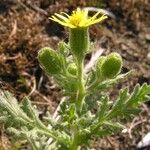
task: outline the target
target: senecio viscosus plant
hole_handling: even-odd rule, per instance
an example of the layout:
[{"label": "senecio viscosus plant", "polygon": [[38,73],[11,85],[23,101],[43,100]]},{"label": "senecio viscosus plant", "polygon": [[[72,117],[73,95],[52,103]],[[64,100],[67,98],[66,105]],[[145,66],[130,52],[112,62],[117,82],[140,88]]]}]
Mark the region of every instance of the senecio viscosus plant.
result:
[{"label": "senecio viscosus plant", "polygon": [[99,57],[89,72],[85,70],[85,56],[89,51],[91,45],[89,37],[89,26],[101,22],[107,18],[106,14],[101,16],[99,11],[94,16],[90,17],[88,15],[88,10],[83,10],[79,8],[70,15],[63,13],[54,15],[50,19],[64,26],[69,28],[69,43],[60,42],[58,45],[58,50],[56,51],[48,47],[42,48],[38,54],[38,59],[41,67],[48,75],[53,77],[56,82],[61,88],[64,96],[57,109],[54,115],[48,113],[41,119],[39,119],[39,112],[32,106],[28,97],[25,97],[19,105],[17,101],[8,91],[1,91],[0,98],[0,121],[4,123],[8,131],[20,139],[25,140],[31,144],[32,149],[37,150],[78,150],[84,148],[88,149],[89,145],[90,139],[94,137],[103,137],[111,135],[120,131],[125,128],[122,122],[123,118],[128,118],[139,112],[138,106],[143,103],[149,100],[150,86],[145,83],[141,87],[138,83],[130,94],[128,88],[124,88],[120,90],[118,98],[114,101],[110,101],[108,89],[122,79],[123,79],[130,73],[121,74],[122,64],[122,58],[118,53],[114,52],[106,56]]}]

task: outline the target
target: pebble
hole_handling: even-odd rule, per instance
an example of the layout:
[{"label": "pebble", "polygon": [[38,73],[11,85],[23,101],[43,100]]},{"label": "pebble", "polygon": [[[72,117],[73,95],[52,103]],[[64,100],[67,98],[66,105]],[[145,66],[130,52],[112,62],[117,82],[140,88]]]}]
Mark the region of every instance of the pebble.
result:
[{"label": "pebble", "polygon": [[147,55],[147,57],[150,61],[150,51]]},{"label": "pebble", "polygon": [[146,40],[150,41],[150,34],[146,34],[145,37]]},{"label": "pebble", "polygon": [[138,144],[137,147],[139,149],[149,146],[150,146],[150,132],[148,132]]}]

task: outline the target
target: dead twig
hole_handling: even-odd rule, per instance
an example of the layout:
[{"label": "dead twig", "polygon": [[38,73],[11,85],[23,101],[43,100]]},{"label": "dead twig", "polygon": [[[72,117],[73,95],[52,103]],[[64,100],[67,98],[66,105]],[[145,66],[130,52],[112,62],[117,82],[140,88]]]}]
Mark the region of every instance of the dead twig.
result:
[{"label": "dead twig", "polygon": [[90,60],[86,65],[84,70],[85,72],[86,73],[90,71],[99,57],[101,56],[104,51],[104,49],[100,48],[99,49],[93,52]]},{"label": "dead twig", "polygon": [[135,118],[132,122],[129,129],[128,130],[129,136],[131,140],[132,138],[132,130],[137,126],[145,122],[147,122],[147,120],[145,119],[143,119],[139,121],[135,122],[137,118]]},{"label": "dead twig", "polygon": [[13,28],[11,34],[9,35],[9,39],[13,37],[17,32],[17,20],[15,20],[13,24]]},{"label": "dead twig", "polygon": [[89,11],[93,11],[100,12],[103,14],[107,15],[112,18],[115,19],[116,19],[116,16],[111,12],[105,9],[98,8],[94,7],[85,7],[84,9]]},{"label": "dead twig", "polygon": [[45,102],[33,101],[31,101],[32,104],[37,105],[44,105],[49,106],[49,103]]},{"label": "dead twig", "polygon": [[115,150],[117,149],[117,147],[116,143],[111,140],[111,138],[107,137],[106,138],[106,139],[109,143],[110,144],[112,149]]},{"label": "dead twig", "polygon": [[52,105],[50,100],[45,96],[40,93],[39,91],[35,90],[34,92],[38,95],[44,100],[48,103],[49,103],[50,107]]},{"label": "dead twig", "polygon": [[32,89],[28,95],[29,96],[31,96],[36,90],[36,81],[35,77],[31,77],[33,78],[31,79],[33,83],[33,85]]},{"label": "dead twig", "polygon": [[35,11],[39,12],[39,13],[44,15],[47,16],[48,16],[48,13],[44,10],[34,5],[30,5],[29,3],[29,7]]}]

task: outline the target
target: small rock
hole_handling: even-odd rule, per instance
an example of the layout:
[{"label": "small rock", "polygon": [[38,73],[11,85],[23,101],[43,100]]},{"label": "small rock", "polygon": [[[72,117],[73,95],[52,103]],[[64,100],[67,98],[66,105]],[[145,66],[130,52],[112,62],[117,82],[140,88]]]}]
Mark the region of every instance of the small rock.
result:
[{"label": "small rock", "polygon": [[150,41],[150,34],[146,34],[145,37],[146,40],[149,41]]},{"label": "small rock", "polygon": [[149,146],[150,146],[150,132],[149,133],[148,132],[138,144],[137,147],[139,149]]},{"label": "small rock", "polygon": [[147,55],[147,57],[150,61],[150,51]]}]

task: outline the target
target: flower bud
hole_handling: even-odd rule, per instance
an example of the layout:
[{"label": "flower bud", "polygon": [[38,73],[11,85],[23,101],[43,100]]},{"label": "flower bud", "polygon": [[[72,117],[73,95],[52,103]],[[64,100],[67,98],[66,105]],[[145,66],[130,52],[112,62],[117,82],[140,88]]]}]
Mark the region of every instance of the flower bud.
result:
[{"label": "flower bud", "polygon": [[101,74],[101,67],[103,62],[105,61],[106,57],[107,56],[101,56],[98,60],[96,64],[96,73],[98,77],[99,77],[103,76]]},{"label": "flower bud", "polygon": [[71,30],[70,28],[70,32],[69,41],[70,47],[73,54],[78,60],[82,60],[85,55],[87,52],[89,48],[89,35],[88,28],[72,28]]},{"label": "flower bud", "polygon": [[57,74],[61,72],[62,68],[62,64],[60,56],[53,50],[50,48],[47,47],[43,48],[39,51],[38,56],[38,60],[43,70],[47,72],[45,73],[52,74]]},{"label": "flower bud", "polygon": [[67,70],[69,73],[73,75],[77,75],[77,65],[76,67],[75,63],[72,63],[68,65]]},{"label": "flower bud", "polygon": [[113,78],[120,73],[122,66],[122,57],[117,53],[112,53],[110,54],[104,58],[104,57],[99,60],[97,64],[97,68],[99,68],[99,71],[102,77],[105,78]]}]

